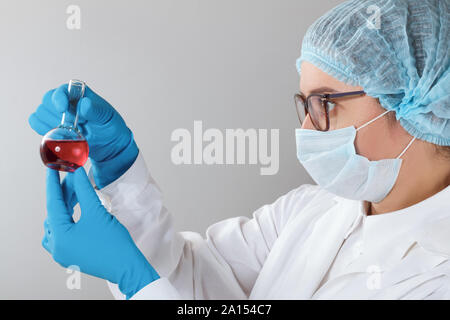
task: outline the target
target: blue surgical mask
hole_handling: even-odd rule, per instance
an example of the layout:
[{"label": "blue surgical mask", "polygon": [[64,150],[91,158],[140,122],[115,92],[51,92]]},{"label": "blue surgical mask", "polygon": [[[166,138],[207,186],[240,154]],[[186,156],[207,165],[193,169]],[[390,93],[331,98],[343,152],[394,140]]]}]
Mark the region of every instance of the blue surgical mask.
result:
[{"label": "blue surgical mask", "polygon": [[400,158],[409,147],[415,139],[414,137],[396,159],[385,159],[377,161],[371,161],[360,155],[356,154],[354,143],[357,131],[383,116],[390,111],[386,111],[357,129],[353,126],[330,131],[321,131],[305,129],[296,129],[297,157],[315,182],[324,189],[344,198],[374,202],[379,202],[385,198],[396,182],[402,162]]}]

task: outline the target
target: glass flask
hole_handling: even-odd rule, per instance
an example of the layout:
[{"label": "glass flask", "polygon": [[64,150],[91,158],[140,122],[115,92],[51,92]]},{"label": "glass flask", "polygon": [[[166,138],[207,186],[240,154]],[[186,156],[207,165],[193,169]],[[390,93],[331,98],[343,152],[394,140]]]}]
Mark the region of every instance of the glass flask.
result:
[{"label": "glass flask", "polygon": [[63,113],[60,125],[46,134],[41,142],[40,153],[43,163],[49,168],[61,171],[69,172],[73,172],[78,168],[84,165],[88,158],[89,148],[86,140],[77,127],[78,117],[78,104],[84,94],[86,84],[82,81],[73,79],[69,81],[68,90],[68,94],[69,106],[67,112]]}]

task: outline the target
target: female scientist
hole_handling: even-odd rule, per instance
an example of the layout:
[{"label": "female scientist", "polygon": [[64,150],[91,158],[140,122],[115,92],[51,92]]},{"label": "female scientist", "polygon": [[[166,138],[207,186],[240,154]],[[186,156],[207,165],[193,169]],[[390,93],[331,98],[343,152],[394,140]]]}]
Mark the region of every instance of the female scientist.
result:
[{"label": "female scientist", "polygon": [[[301,76],[300,92],[294,96],[302,128],[296,130],[298,159],[318,185],[303,185],[254,212],[252,218],[237,217],[218,222],[207,229],[205,238],[195,232],[175,232],[172,218],[162,204],[160,191],[150,175],[130,131],[119,114],[104,100],[88,88],[80,104],[81,126],[90,146],[92,167],[88,177],[82,167],[69,175],[60,183],[57,171],[47,170],[47,213],[43,246],[61,266],[78,265],[82,272],[108,280],[116,298],[152,299],[450,299],[450,82],[449,31],[450,9],[448,0],[356,0],[341,4],[320,18],[308,29],[296,67]],[[58,124],[61,112],[67,109],[67,85],[45,94],[42,103],[29,118],[30,126],[42,136]],[[77,224],[72,220],[73,206],[80,203],[82,215]],[[368,14],[368,6],[379,8],[379,26]]]}]

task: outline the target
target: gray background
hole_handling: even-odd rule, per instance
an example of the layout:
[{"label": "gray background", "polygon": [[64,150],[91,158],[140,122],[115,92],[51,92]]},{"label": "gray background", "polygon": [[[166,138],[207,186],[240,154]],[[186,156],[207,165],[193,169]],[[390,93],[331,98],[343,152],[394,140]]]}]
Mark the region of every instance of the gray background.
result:
[{"label": "gray background", "polygon": [[[122,1],[0,0],[0,82],[2,119],[0,129],[2,144],[0,192],[0,299],[112,299],[104,280],[82,275],[81,290],[67,290],[66,285],[67,271],[57,265],[41,246],[45,215],[45,168],[41,162],[38,151],[41,138],[28,127],[27,118],[39,104],[45,92],[73,78],[85,80],[91,87],[108,100],[123,116],[131,129],[153,175],[164,192],[166,205],[173,215],[177,230],[204,232],[209,225],[225,218],[242,215],[249,216],[259,207],[274,200],[296,186],[312,182],[296,159],[294,130],[298,125],[292,98],[298,87],[298,76],[295,69],[295,59],[299,56],[301,40],[307,28],[314,20],[341,1],[322,0],[310,1],[288,0],[192,0]],[[171,132],[177,128],[188,128],[192,133],[194,120],[202,120],[204,128],[251,128],[280,129],[280,166],[278,174],[271,176],[260,176],[260,165],[231,165],[225,166],[189,165],[175,166],[170,159],[170,152],[175,143],[170,141]],[[81,6],[81,30],[70,31],[66,27],[66,9],[71,3]]]}]

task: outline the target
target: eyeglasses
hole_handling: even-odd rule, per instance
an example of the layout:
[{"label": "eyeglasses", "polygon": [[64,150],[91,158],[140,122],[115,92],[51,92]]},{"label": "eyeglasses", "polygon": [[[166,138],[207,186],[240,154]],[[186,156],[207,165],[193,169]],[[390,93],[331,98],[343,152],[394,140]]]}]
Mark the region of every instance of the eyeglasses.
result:
[{"label": "eyeglasses", "polygon": [[330,126],[329,113],[336,105],[332,100],[342,98],[350,98],[365,95],[365,91],[351,91],[353,92],[335,93],[313,93],[306,97],[301,93],[295,94],[294,98],[296,109],[300,124],[302,124],[309,113],[312,124],[318,131],[328,131]]}]

